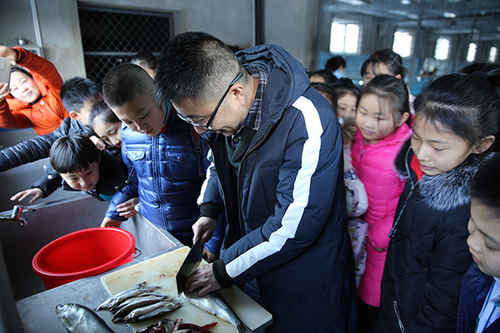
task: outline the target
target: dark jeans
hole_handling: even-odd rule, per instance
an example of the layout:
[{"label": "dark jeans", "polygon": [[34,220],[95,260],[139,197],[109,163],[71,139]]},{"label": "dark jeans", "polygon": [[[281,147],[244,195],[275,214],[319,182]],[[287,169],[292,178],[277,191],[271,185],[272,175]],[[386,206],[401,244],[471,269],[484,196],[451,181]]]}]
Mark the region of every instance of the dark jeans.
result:
[{"label": "dark jeans", "polygon": [[374,329],[379,309],[378,307],[374,307],[369,305],[365,303],[360,299],[358,297],[358,333],[372,333]]}]

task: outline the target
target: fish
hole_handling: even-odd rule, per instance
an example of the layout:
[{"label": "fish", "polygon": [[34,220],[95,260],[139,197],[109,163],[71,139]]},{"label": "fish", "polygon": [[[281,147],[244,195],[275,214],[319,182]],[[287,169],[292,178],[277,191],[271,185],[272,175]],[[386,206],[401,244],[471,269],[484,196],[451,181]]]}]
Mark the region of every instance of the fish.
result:
[{"label": "fish", "polygon": [[69,303],[67,304],[58,304],[55,309],[57,317],[59,318],[67,332],[74,333],[114,333],[108,326],[105,321],[90,309],[80,304],[75,304]]},{"label": "fish", "polygon": [[117,322],[124,317],[129,314],[132,310],[149,305],[163,301],[169,301],[171,302],[175,300],[169,296],[165,295],[158,296],[154,295],[149,295],[147,296],[141,296],[128,299],[120,304],[116,310],[114,315],[112,319],[113,322]]},{"label": "fish", "polygon": [[175,301],[172,302],[168,301],[162,301],[157,303],[156,303],[136,309],[132,311],[125,317],[124,317],[122,321],[129,323],[139,322],[140,321],[151,318],[171,312],[181,307],[182,303]]},{"label": "fish", "polygon": [[231,309],[227,304],[222,298],[215,294],[210,294],[203,297],[196,297],[188,296],[183,293],[183,297],[187,299],[191,304],[231,324],[237,329],[239,333],[249,332],[245,326],[238,317]]},{"label": "fish", "polygon": [[111,311],[116,308],[119,304],[128,299],[145,293],[149,293],[159,289],[162,287],[156,286],[151,286],[147,287],[145,282],[143,282],[132,288],[123,291],[115,295],[110,297],[102,303],[96,308],[96,311],[107,310]]}]

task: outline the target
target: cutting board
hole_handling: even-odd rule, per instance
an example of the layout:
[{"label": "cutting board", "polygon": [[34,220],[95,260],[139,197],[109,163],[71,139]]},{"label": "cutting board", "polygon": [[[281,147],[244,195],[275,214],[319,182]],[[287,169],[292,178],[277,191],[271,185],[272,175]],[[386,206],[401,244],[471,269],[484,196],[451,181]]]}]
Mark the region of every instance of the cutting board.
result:
[{"label": "cutting board", "polygon": [[[157,285],[162,287],[159,292],[176,297],[177,291],[175,276],[189,251],[189,247],[185,246],[176,250],[168,252],[158,256],[113,272],[102,276],[101,281],[111,296],[123,290],[131,288],[143,281],[147,281],[149,285]],[[225,300],[246,326],[253,331],[258,328],[270,324],[272,319],[272,315],[252,299],[235,286],[231,287],[220,290],[219,293]],[[184,322],[196,324],[201,326],[216,321],[218,322],[217,326],[212,330],[213,333],[232,332],[237,333],[237,330],[230,324],[196,307],[183,298],[180,298],[183,304],[181,308],[163,317],[172,319],[183,318]],[[138,330],[148,326],[159,320],[158,318],[152,321],[146,321],[136,324],[130,324],[134,330]]]}]

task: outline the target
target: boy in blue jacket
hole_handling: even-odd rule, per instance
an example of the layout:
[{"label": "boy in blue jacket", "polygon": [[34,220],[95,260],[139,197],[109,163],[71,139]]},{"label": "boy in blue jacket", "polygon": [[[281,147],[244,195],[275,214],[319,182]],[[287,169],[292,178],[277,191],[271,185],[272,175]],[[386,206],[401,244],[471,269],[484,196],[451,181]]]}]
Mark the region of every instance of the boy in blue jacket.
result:
[{"label": "boy in blue jacket", "polygon": [[[196,203],[205,176],[207,147],[201,141],[191,126],[182,121],[170,107],[163,109],[155,104],[152,96],[153,80],[141,67],[131,64],[123,64],[112,69],[105,77],[103,83],[103,92],[105,101],[124,125],[122,132],[122,157],[132,177],[131,183],[115,194],[101,226],[119,226],[125,219],[119,212],[128,208],[120,205],[132,197],[139,196],[139,213],[153,223],[167,230],[184,244],[191,245],[193,236],[192,226],[199,216],[199,209]],[[215,239],[204,246],[212,254],[218,253],[218,246]]]},{"label": "boy in blue jacket", "polygon": [[489,333],[500,332],[500,193],[498,185],[500,181],[500,154],[495,153],[493,157],[486,160],[479,170],[472,184],[471,218],[468,223],[468,230],[470,234],[467,240],[468,247],[474,262],[463,279],[457,318],[457,333]]}]

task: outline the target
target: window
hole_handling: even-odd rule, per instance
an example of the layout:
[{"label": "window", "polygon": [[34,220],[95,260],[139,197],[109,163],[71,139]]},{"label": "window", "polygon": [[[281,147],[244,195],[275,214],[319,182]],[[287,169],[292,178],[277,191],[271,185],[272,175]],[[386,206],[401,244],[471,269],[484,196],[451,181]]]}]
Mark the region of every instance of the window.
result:
[{"label": "window", "polygon": [[475,43],[470,43],[468,48],[467,55],[467,59],[466,57],[467,62],[473,62],[475,59],[477,47],[477,44]]},{"label": "window", "polygon": [[447,60],[449,55],[450,44],[450,40],[447,38],[442,37],[438,38],[436,42],[434,58],[438,60]]},{"label": "window", "polygon": [[360,28],[358,24],[346,23],[332,22],[331,28],[330,43],[330,53],[359,53],[359,40]]},{"label": "window", "polygon": [[402,57],[407,57],[411,56],[413,49],[413,36],[411,33],[403,31],[396,31],[394,34],[393,51],[397,53]]},{"label": "window", "polygon": [[78,1],[78,12],[86,72],[88,78],[100,83],[108,71],[113,67],[121,63],[126,62],[136,53],[141,50],[146,50],[158,55],[163,45],[165,45],[173,33],[173,20],[171,14],[164,13],[144,12],[135,10],[131,11],[127,10],[90,7]]},{"label": "window", "polygon": [[490,48],[489,57],[489,62],[495,62],[497,58],[497,51],[498,53],[497,47],[493,46]]}]

